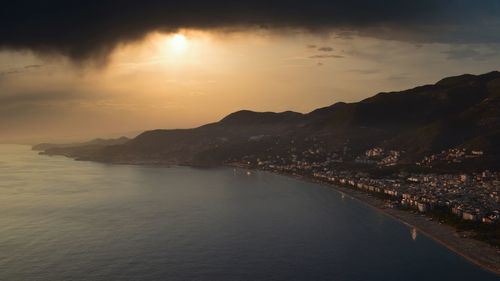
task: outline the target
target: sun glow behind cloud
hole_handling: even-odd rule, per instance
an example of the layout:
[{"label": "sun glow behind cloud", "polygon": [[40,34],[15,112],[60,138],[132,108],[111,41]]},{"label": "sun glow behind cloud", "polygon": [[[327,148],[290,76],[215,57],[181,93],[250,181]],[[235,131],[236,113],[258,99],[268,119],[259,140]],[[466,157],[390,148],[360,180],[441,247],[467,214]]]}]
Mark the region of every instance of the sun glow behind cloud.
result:
[{"label": "sun glow behind cloud", "polygon": [[185,51],[188,45],[188,42],[186,38],[187,37],[182,34],[174,34],[170,40],[171,47],[176,51],[180,53],[181,52]]},{"label": "sun glow behind cloud", "polygon": [[217,48],[211,35],[206,32],[187,30],[173,34],[168,34],[155,32],[146,37],[144,40],[131,44],[124,45],[114,51],[110,59],[110,61],[106,69],[129,68],[140,68],[156,66],[163,68],[154,70],[159,71],[169,68],[174,68],[178,70],[191,66],[203,63],[206,64],[208,60],[215,57],[214,53]]}]

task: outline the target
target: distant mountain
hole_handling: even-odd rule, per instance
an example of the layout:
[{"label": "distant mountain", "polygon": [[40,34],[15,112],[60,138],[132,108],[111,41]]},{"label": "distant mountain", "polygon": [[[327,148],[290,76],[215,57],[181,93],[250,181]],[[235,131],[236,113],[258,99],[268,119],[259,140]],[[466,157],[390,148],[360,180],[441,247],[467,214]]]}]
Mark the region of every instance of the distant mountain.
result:
[{"label": "distant mountain", "polygon": [[[304,114],[288,111],[279,113],[267,112],[238,111],[227,116],[218,122],[192,129],[147,131],[126,142],[101,146],[97,149],[87,150],[81,148],[65,148],[63,154],[80,159],[118,163],[152,163],[201,165],[218,164],[250,155],[263,156],[270,153],[285,153],[283,145],[293,143],[297,150],[306,149],[313,144],[327,151],[342,153],[346,161],[353,160],[356,156],[373,147],[402,151],[401,164],[413,163],[423,157],[452,148],[463,148],[481,150],[485,152],[484,162],[478,163],[485,167],[500,168],[500,72],[495,71],[481,75],[462,75],[443,79],[435,84],[422,86],[399,92],[381,93],[357,103],[338,103]],[[55,154],[53,149],[47,149],[51,154]]]},{"label": "distant mountain", "polygon": [[52,155],[64,155],[70,157],[78,157],[79,154],[84,153],[88,153],[91,151],[98,150],[104,147],[112,145],[118,145],[123,144],[129,141],[130,139],[126,137],[122,137],[114,139],[104,139],[98,138],[87,142],[79,143],[58,144],[50,143],[43,143],[32,146],[32,150],[39,151],[43,154]]}]

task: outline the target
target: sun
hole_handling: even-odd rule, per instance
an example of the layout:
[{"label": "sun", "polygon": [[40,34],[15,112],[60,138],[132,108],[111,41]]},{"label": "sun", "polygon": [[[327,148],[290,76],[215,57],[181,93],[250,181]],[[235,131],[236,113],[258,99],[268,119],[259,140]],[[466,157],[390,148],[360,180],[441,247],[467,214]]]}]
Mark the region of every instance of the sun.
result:
[{"label": "sun", "polygon": [[170,42],[171,46],[174,50],[179,52],[185,50],[187,46],[188,43],[186,37],[182,34],[174,34]]}]

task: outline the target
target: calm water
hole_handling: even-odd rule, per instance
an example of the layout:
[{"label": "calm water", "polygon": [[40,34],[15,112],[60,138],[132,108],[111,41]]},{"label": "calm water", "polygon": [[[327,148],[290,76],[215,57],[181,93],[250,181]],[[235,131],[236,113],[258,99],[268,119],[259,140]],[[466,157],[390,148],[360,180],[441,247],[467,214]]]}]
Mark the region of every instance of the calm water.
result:
[{"label": "calm water", "polygon": [[182,167],[168,168],[109,165],[75,161],[61,157],[39,156],[24,146],[1,145],[0,150],[0,280],[208,280],[212,281],[235,280],[337,280],[498,280],[495,276],[474,266],[427,238],[378,212],[323,186],[265,173],[247,175],[243,170],[213,169],[205,170]]}]

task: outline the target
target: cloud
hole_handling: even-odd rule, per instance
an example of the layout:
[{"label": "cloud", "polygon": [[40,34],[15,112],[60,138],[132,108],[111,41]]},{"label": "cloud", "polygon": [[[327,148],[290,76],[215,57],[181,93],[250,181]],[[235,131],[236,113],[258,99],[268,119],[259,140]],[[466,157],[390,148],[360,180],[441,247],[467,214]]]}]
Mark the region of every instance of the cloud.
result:
[{"label": "cloud", "polygon": [[33,65],[28,65],[24,66],[24,69],[35,69],[39,68],[44,67],[44,65],[38,64],[31,64]]},{"label": "cloud", "polygon": [[11,69],[9,70],[0,71],[0,77],[3,76],[14,74],[18,74],[23,72],[25,72],[19,69]]},{"label": "cloud", "polygon": [[5,104],[15,105],[28,103],[41,102],[59,100],[63,98],[69,94],[58,92],[27,92],[27,93],[7,95],[0,95],[0,103]]},{"label": "cloud", "polygon": [[318,51],[327,52],[332,52],[333,50],[333,48],[331,47],[326,46],[324,47],[318,48]]},{"label": "cloud", "polygon": [[218,30],[239,28],[266,29],[296,28],[313,32],[337,32],[343,39],[355,35],[368,36],[386,39],[419,42],[462,43],[466,42],[483,43],[500,42],[500,5],[497,0],[470,1],[456,0],[437,1],[433,0],[408,1],[388,0],[382,5],[379,1],[363,0],[321,0],[311,1],[289,0],[263,1],[195,0],[173,1],[148,0],[142,1],[125,0],[121,1],[65,1],[61,0],[45,1],[10,1],[3,3],[0,12],[0,49],[30,50],[43,54],[61,54],[77,61],[105,58],[119,44],[141,39],[147,34],[154,31],[173,32],[183,28]]},{"label": "cloud", "polygon": [[314,55],[309,57],[309,58],[314,59],[318,59],[335,58],[343,58],[343,56],[339,55],[327,54],[329,55]]},{"label": "cloud", "polygon": [[24,73],[29,72],[32,70],[37,69],[44,67],[44,65],[40,65],[36,64],[38,65],[27,65],[23,67],[16,68],[12,68],[5,70],[0,70],[0,77],[15,74],[20,74]]},{"label": "cloud", "polygon": [[337,32],[335,36],[336,38],[344,40],[351,40],[355,34],[351,31],[340,31],[342,32]]},{"label": "cloud", "polygon": [[348,72],[360,74],[364,74],[367,75],[380,73],[381,71],[377,69],[351,69],[353,70],[349,70]]},{"label": "cloud", "polygon": [[400,80],[405,80],[409,78],[410,76],[408,74],[404,73],[401,74],[391,75],[387,77],[387,80],[397,81]]},{"label": "cloud", "polygon": [[476,48],[469,46],[455,46],[444,52],[443,53],[447,55],[447,59],[452,60],[461,60],[468,59],[481,61],[486,60],[499,54],[496,48],[490,48],[486,49],[482,48]]}]

